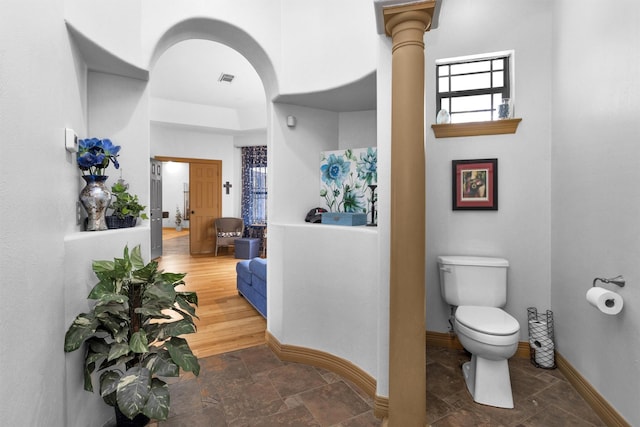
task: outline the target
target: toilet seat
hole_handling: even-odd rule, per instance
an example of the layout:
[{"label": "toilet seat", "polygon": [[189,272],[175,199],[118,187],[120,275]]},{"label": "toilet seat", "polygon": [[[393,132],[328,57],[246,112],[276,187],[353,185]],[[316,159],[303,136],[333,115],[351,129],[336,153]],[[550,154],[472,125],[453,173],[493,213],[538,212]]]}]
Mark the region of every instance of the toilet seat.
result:
[{"label": "toilet seat", "polygon": [[520,326],[516,319],[504,311],[499,308],[493,307],[467,306],[461,306],[456,310],[455,317],[455,328],[456,332],[480,343],[497,346],[509,346],[518,342]]},{"label": "toilet seat", "polygon": [[518,321],[502,309],[495,307],[473,306],[459,306],[455,313],[455,317],[458,322],[468,328],[483,334],[497,335],[502,336],[507,335],[511,335],[519,331],[520,327]]}]

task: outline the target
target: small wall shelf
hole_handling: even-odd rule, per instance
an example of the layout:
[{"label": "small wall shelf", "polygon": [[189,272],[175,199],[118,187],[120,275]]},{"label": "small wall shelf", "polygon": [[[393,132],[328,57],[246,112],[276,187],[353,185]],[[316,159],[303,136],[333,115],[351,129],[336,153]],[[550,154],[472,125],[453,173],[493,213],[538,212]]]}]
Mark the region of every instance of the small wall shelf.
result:
[{"label": "small wall shelf", "polygon": [[508,119],[491,121],[445,124],[435,124],[431,125],[436,138],[458,137],[467,136],[493,135],[498,134],[511,134],[516,133],[517,128],[522,119],[516,118],[514,119]]}]

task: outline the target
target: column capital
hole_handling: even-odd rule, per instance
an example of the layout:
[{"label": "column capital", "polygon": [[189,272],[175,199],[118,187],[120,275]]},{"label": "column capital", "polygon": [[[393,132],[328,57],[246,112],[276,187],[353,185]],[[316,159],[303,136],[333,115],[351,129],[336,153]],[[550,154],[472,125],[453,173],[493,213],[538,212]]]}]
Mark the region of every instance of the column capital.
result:
[{"label": "column capital", "polygon": [[420,21],[425,24],[424,32],[429,31],[435,11],[436,5],[436,0],[423,1],[391,0],[376,0],[375,3],[378,31],[381,35],[383,31],[387,36],[391,36],[393,27],[399,23],[408,20],[415,20]]}]

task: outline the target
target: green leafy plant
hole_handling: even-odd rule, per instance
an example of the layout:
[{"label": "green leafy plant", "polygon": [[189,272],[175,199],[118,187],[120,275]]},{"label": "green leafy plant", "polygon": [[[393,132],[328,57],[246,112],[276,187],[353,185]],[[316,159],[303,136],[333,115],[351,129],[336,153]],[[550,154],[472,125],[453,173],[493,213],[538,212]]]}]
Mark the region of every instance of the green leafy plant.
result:
[{"label": "green leafy plant", "polygon": [[181,369],[199,375],[200,367],[186,340],[179,336],[196,332],[195,309],[198,302],[196,292],[176,291],[177,287],[184,284],[185,274],[159,271],[157,262],[153,261],[145,265],[141,256],[140,246],[136,246],[131,252],[125,247],[123,257],[108,261],[93,261],[92,268],[99,280],[87,297],[95,302],[90,312],[78,314],[65,335],[64,352],[76,351],[85,343],[84,377],[84,389],[93,392],[93,373],[99,373],[100,393],[104,401],[111,406],[117,406],[124,415],[131,419],[141,413],[150,418],[164,420],[168,417],[170,402],[168,385],[160,377],[177,377]]},{"label": "green leafy plant", "polygon": [[143,212],[146,207],[139,203],[137,195],[133,195],[128,192],[128,185],[123,182],[120,180],[114,184],[111,189],[112,193],[116,200],[111,203],[110,208],[113,210],[112,215],[116,216],[121,219],[125,218],[127,216],[139,217],[143,219],[148,219],[148,216]]}]

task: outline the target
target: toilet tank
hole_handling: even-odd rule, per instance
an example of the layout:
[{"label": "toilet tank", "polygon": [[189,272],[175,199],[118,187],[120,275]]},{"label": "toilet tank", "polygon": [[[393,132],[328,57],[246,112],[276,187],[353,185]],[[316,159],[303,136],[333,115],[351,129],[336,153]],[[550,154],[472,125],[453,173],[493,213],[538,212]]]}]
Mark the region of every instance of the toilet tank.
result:
[{"label": "toilet tank", "polygon": [[443,299],[450,305],[456,306],[471,305],[495,307],[502,307],[506,304],[507,292],[507,269],[509,265],[508,261],[502,258],[467,256],[438,256],[441,292]]}]

